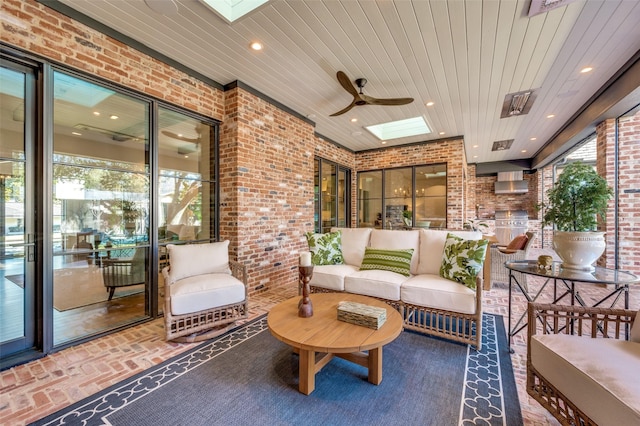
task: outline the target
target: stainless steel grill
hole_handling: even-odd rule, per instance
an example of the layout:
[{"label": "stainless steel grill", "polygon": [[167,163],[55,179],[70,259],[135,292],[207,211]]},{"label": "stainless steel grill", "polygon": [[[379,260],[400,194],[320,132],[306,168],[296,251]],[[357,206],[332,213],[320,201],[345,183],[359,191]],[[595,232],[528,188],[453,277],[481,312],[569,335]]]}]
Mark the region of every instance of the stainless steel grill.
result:
[{"label": "stainless steel grill", "polygon": [[499,245],[506,245],[516,236],[526,232],[528,229],[528,213],[524,210],[509,210],[505,211],[495,211],[495,234]]}]

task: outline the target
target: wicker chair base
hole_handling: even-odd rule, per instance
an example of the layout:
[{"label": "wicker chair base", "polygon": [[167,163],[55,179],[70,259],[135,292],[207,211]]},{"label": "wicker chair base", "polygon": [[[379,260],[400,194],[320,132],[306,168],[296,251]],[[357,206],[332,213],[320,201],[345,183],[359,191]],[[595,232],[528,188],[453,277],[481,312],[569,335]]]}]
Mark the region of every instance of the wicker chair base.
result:
[{"label": "wicker chair base", "polygon": [[591,419],[580,410],[567,398],[560,392],[549,382],[547,381],[534,369],[530,367],[527,374],[527,392],[532,397],[553,415],[562,425],[569,426],[573,426],[577,425],[584,426],[598,426]]},{"label": "wicker chair base", "polygon": [[[401,301],[393,301],[380,298],[375,298],[389,304],[400,313],[403,319],[405,329],[419,332],[475,346],[477,350],[481,349],[481,335],[482,329],[481,320],[482,312],[478,309],[478,314],[465,314],[449,311],[439,310],[416,305],[406,304]],[[339,291],[326,289],[321,287],[311,286],[311,293],[330,293]]]},{"label": "wicker chair base", "polygon": [[216,336],[223,333],[234,325],[236,321],[248,318],[248,305],[246,300],[240,303],[229,305],[190,314],[175,316],[170,313],[170,307],[168,302],[165,306],[165,321],[166,339],[178,342],[193,342],[205,340]]}]

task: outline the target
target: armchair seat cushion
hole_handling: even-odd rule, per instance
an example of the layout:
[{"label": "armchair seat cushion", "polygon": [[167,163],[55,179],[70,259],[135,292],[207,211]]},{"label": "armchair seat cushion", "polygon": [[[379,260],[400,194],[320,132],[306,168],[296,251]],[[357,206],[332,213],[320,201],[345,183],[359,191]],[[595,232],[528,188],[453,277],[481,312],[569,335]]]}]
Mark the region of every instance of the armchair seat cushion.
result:
[{"label": "armchair seat cushion", "polygon": [[210,309],[213,307],[218,307],[241,302],[245,299],[245,287],[242,281],[227,273],[211,273],[184,278],[173,283],[169,288],[171,299],[171,313],[174,315],[182,315]]},{"label": "armchair seat cushion", "polygon": [[602,425],[623,425],[640,424],[640,381],[637,374],[640,357],[640,343],[625,341],[617,339],[596,339],[560,334],[533,335],[530,342],[531,363],[535,370],[553,385],[597,424]]},{"label": "armchair seat cushion", "polygon": [[428,275],[424,274],[411,277],[411,278],[402,284],[401,294],[401,298],[405,303],[419,306],[426,306],[441,310],[459,312],[465,314],[475,314],[476,308],[476,291],[467,287],[463,284],[446,279],[436,275]]}]

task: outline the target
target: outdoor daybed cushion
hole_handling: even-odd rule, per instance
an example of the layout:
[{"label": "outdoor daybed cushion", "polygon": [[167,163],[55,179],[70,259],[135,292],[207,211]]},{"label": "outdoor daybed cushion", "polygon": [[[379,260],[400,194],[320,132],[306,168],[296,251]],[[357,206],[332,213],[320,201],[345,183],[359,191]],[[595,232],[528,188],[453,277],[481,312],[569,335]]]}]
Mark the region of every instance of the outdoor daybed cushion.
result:
[{"label": "outdoor daybed cushion", "polygon": [[579,336],[546,334],[531,336],[531,360],[533,367],[598,425],[640,425],[640,382],[637,369],[640,364],[640,343],[615,339],[590,339]]},{"label": "outdoor daybed cushion", "polygon": [[182,315],[205,310],[213,306],[224,306],[230,304],[242,302],[245,298],[245,287],[243,283],[232,275],[229,268],[228,253],[229,241],[206,244],[180,245],[168,245],[171,266],[169,273],[171,281],[169,288],[171,299],[171,314],[176,315]]}]

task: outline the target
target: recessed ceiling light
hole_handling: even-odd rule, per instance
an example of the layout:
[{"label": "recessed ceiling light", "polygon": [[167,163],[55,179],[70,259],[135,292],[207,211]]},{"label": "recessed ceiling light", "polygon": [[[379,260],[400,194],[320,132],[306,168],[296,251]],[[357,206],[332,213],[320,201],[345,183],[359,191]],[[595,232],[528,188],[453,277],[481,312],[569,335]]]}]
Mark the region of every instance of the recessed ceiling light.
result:
[{"label": "recessed ceiling light", "polygon": [[475,144],[477,145],[473,145],[472,148],[478,148],[479,145]]},{"label": "recessed ceiling light", "polygon": [[591,67],[586,67],[582,69],[581,69],[580,73],[587,73],[593,70],[593,68]]},{"label": "recessed ceiling light", "polygon": [[439,132],[439,135],[443,135],[446,133],[442,131],[443,132]]},{"label": "recessed ceiling light", "polygon": [[537,140],[537,137],[534,137],[530,138],[531,141],[533,141]]},{"label": "recessed ceiling light", "polygon": [[523,153],[526,153],[527,151],[528,150],[524,149],[520,151]]},{"label": "recessed ceiling light", "polygon": [[426,103],[426,106],[433,106],[434,104],[434,102],[432,101],[430,101]]},{"label": "recessed ceiling light", "polygon": [[110,119],[114,120],[120,118],[116,115],[112,115],[111,114]]},{"label": "recessed ceiling light", "polygon": [[387,143],[386,141],[382,141],[381,144],[383,144],[383,145]]},{"label": "recessed ceiling light", "polygon": [[79,136],[83,135],[82,134],[78,132],[74,132],[76,131],[72,132],[72,135]]},{"label": "recessed ceiling light", "polygon": [[474,156],[472,157],[474,158],[478,158],[478,156],[476,155]]},{"label": "recessed ceiling light", "polygon": [[351,118],[350,122],[351,121],[353,123],[357,122],[359,120],[356,118]]},{"label": "recessed ceiling light", "polygon": [[263,49],[263,45],[259,42],[255,41],[250,44],[250,47],[252,50],[259,51]]},{"label": "recessed ceiling light", "polygon": [[553,118],[556,116],[554,114],[550,114],[545,117],[547,118]]},{"label": "recessed ceiling light", "polygon": [[94,111],[93,114],[95,116],[100,116],[101,113],[98,111]]}]

